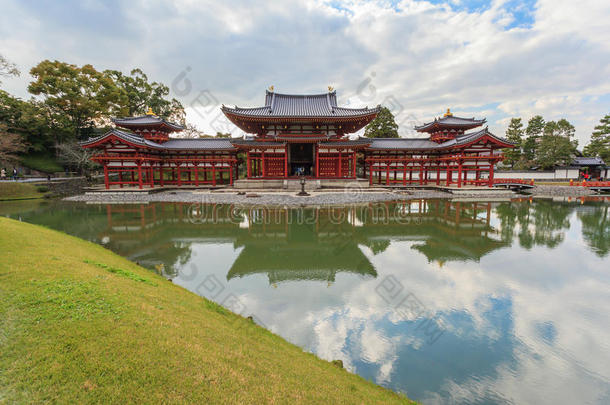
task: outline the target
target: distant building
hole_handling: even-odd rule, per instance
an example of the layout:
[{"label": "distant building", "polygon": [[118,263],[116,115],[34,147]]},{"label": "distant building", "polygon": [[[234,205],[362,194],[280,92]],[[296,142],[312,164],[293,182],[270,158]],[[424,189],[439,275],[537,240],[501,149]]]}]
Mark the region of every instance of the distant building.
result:
[{"label": "distant building", "polygon": [[602,177],[608,179],[609,169],[605,162],[601,158],[597,157],[575,157],[571,165],[571,166],[580,168],[579,170],[587,173],[594,178]]}]

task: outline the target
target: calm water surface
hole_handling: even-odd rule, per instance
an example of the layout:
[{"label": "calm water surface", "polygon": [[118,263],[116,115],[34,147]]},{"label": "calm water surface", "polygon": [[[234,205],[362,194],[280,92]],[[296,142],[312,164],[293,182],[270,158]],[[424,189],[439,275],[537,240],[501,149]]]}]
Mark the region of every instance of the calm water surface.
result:
[{"label": "calm water surface", "polygon": [[57,229],[104,245],[118,253],[172,279],[176,283],[246,316],[252,315],[256,322],[326,360],[341,359],[348,369],[389,388],[400,391],[424,403],[610,403],[610,200],[525,200],[485,203],[421,200],[336,209],[236,209],[227,205],[157,204],[135,205],[91,205],[57,202],[1,203],[0,214]]}]

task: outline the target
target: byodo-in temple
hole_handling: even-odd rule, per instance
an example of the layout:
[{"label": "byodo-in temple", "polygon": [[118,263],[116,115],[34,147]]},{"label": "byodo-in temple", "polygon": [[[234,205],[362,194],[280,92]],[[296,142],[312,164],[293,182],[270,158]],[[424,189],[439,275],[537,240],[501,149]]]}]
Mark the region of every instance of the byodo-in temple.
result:
[{"label": "byodo-in temple", "polygon": [[[263,181],[267,187],[281,186],[284,181],[303,177],[316,180],[323,186],[347,180],[359,180],[364,185],[400,186],[425,185],[460,187],[464,185],[479,186],[493,186],[494,164],[503,159],[501,149],[514,146],[489,132],[487,128],[473,130],[485,124],[485,119],[455,117],[449,110],[441,117],[414,129],[428,136],[417,138],[349,138],[377,117],[380,108],[350,108],[338,106],[336,91],[312,95],[291,95],[276,93],[272,88],[266,92],[264,106],[248,108],[222,106],[222,111],[229,120],[247,134],[240,138],[171,138],[169,134],[183,130],[182,126],[168,122],[149,111],[145,116],[113,119],[117,128],[82,143],[83,147],[97,149],[92,159],[104,166],[105,189],[127,187],[150,188],[166,186],[204,186],[235,185],[237,180],[246,186]],[[245,164],[243,179],[238,179],[240,166]]]}]

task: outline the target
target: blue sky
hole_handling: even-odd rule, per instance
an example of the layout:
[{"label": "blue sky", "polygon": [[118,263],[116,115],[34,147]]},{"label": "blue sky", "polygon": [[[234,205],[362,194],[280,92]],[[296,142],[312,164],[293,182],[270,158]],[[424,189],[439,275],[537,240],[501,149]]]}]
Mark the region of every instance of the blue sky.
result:
[{"label": "blue sky", "polygon": [[439,115],[449,108],[459,115],[487,117],[491,131],[502,135],[511,116],[527,118],[539,113],[549,120],[566,118],[576,125],[578,139],[583,146],[599,119],[610,112],[610,47],[609,2],[554,0],[460,0],[394,1],[288,0],[280,2],[242,1],[229,2],[180,0],[173,2],[136,0],[129,2],[92,0],[52,2],[5,0],[0,18],[0,53],[18,64],[23,73],[20,78],[4,80],[2,88],[27,98],[28,69],[43,59],[56,59],[81,65],[89,62],[99,69],[117,69],[126,71],[139,66],[153,79],[170,84],[174,95],[187,107],[187,119],[205,131],[234,130],[219,115],[219,104],[247,106],[262,104],[265,88],[274,84],[276,91],[301,93],[322,92],[330,85],[337,89],[340,102],[351,106],[389,104],[397,115],[403,136],[413,136],[411,126]]}]

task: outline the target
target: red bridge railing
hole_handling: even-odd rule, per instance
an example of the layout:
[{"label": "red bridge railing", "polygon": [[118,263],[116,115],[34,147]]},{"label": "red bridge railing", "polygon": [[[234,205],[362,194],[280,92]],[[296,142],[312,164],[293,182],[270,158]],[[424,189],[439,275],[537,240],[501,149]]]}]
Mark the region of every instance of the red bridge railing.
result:
[{"label": "red bridge railing", "polygon": [[[507,184],[511,184],[534,185],[534,180],[519,179],[499,178],[493,178],[493,184],[499,184],[497,185]],[[476,185],[489,185],[489,179],[480,179],[478,180],[466,180],[463,184]]]},{"label": "red bridge railing", "polygon": [[570,186],[574,186],[593,187],[610,187],[610,181],[587,181],[583,180],[583,181],[574,182],[574,180],[570,180]]}]

